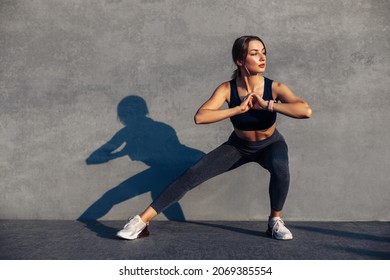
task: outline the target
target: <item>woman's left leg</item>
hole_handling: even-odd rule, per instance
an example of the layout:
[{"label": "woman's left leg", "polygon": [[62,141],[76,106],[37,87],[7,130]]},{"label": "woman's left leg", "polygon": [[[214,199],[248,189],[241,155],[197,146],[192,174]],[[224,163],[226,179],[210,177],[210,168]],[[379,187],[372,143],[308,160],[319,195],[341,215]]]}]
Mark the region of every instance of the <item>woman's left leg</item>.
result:
[{"label": "woman's left leg", "polygon": [[282,211],[284,205],[286,200],[289,188],[290,180],[289,164],[288,153],[288,148],[286,143],[283,138],[281,141],[278,141],[272,144],[259,154],[259,163],[266,169],[270,172],[269,195],[271,208],[274,212],[278,212]]},{"label": "woman's left leg", "polygon": [[282,210],[286,200],[289,188],[290,180],[288,153],[288,147],[283,138],[280,140],[270,145],[259,154],[258,161],[262,166],[270,172],[269,194],[270,200],[271,211],[269,219],[267,233],[278,239],[288,240],[292,238],[292,234],[284,225],[284,223],[281,217]]}]

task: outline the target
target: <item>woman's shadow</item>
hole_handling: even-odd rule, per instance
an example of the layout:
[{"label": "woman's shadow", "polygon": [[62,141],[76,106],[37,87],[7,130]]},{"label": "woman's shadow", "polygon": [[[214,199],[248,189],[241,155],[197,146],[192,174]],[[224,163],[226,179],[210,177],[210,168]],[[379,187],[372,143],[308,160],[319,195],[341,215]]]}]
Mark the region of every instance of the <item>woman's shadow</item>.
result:
[{"label": "woman's shadow", "polygon": [[[86,224],[88,228],[102,235],[111,236],[116,230],[103,225],[97,220],[107,214],[113,206],[149,191],[153,200],[174,180],[203,156],[203,152],[186,146],[180,143],[174,129],[168,125],[154,120],[148,117],[148,110],[145,100],[138,96],[127,96],[118,104],[117,111],[118,117],[124,127],[120,130],[106,143],[91,154],[86,160],[87,165],[101,164],[120,157],[127,156],[134,161],[140,161],[146,164],[149,168],[127,179],[104,194],[81,214],[78,220]],[[186,220],[178,201],[162,213],[168,218],[166,219],[181,221]]]}]

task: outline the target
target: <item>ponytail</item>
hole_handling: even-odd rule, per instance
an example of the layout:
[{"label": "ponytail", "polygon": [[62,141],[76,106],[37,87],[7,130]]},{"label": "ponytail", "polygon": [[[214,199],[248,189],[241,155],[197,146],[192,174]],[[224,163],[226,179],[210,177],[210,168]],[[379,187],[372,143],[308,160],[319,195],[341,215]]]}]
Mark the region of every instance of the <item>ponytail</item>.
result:
[{"label": "ponytail", "polygon": [[240,69],[238,68],[232,72],[234,73],[232,74],[231,79],[235,79],[241,76]]}]

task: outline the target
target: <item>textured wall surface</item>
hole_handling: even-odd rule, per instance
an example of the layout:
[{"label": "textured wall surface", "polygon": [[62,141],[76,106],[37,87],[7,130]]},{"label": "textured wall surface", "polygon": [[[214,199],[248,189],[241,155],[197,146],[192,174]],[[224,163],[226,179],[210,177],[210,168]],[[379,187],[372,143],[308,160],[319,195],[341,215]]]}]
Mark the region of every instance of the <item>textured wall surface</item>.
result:
[{"label": "textured wall surface", "polygon": [[[144,209],[159,192],[184,169],[203,154],[208,152],[225,140],[233,130],[229,120],[197,127],[193,122],[193,114],[219,84],[229,79],[234,67],[230,52],[234,39],[244,34],[253,34],[264,38],[268,53],[267,77],[283,82],[313,107],[313,117],[308,120],[298,120],[279,115],[278,125],[289,146],[291,175],[291,187],[284,214],[285,218],[291,220],[390,220],[390,128],[390,83],[390,1],[320,1],[314,0],[248,1],[110,0],[0,0],[0,219],[76,219],[80,216],[101,219],[123,219]],[[158,219],[247,220],[267,218],[269,209],[268,192],[268,173],[254,164],[250,164],[212,179],[191,192]],[[115,155],[108,157],[106,151],[115,151]]]}]

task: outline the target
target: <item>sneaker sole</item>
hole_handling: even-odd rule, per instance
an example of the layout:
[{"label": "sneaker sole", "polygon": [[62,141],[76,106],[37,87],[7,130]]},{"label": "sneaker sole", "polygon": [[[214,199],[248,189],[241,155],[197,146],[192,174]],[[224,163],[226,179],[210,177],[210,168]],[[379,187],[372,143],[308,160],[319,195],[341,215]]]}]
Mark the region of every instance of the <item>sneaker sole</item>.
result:
[{"label": "sneaker sole", "polygon": [[148,232],[148,227],[146,227],[136,236],[133,235],[133,236],[122,235],[119,233],[118,232],[116,236],[122,239],[131,240],[132,240],[148,237],[150,234],[149,230]]},{"label": "sneaker sole", "polygon": [[294,237],[288,238],[283,239],[281,238],[277,238],[273,233],[272,235],[272,230],[268,229],[266,231],[266,235],[267,235],[273,239],[285,241],[292,240],[293,238]]}]

